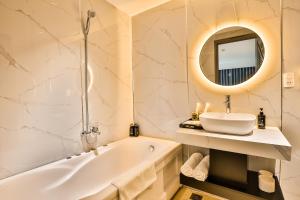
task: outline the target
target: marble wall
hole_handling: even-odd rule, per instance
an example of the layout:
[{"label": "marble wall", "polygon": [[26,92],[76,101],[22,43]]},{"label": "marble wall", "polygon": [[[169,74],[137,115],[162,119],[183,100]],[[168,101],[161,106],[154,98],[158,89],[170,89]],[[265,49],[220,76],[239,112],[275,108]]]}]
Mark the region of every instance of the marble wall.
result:
[{"label": "marble wall", "polygon": [[[78,6],[78,0],[67,0],[63,1],[53,0],[0,0],[0,138],[0,179],[28,170],[82,151],[80,135],[82,129],[81,104],[81,79],[80,68],[83,62],[83,37],[81,33]],[[90,93],[90,102],[91,122],[99,124],[102,132],[100,143],[105,143],[122,138],[127,136],[129,124],[132,120],[131,65],[131,39],[130,18],[103,0],[92,0],[83,2],[83,9],[93,8],[97,13],[97,17],[92,20],[89,45],[90,51],[90,67],[93,74],[94,80]]]},{"label": "marble wall", "polygon": [[208,87],[199,83],[199,78],[195,70],[194,61],[200,59],[197,50],[196,52],[198,42],[203,40],[210,34],[220,28],[233,25],[248,26],[254,27],[261,32],[265,38],[268,38],[268,43],[274,46],[268,48],[270,51],[270,56],[266,63],[266,67],[271,69],[268,74],[261,83],[252,88],[246,90],[239,94],[231,94],[232,108],[232,112],[241,112],[250,113],[257,115],[262,106],[267,117],[267,125],[277,126],[281,126],[281,72],[280,29],[280,0],[254,1],[250,1],[238,0],[234,1],[230,0],[218,0],[212,1],[206,0],[202,1],[194,0],[187,0],[187,32],[188,54],[189,100],[190,112],[195,109],[196,102],[211,102],[211,111],[225,111],[225,106],[223,102],[225,101],[225,94],[216,93],[207,88]]},{"label": "marble wall", "polygon": [[291,162],[282,162],[281,179],[281,184],[286,200],[296,200],[300,199],[300,193],[299,189],[300,179],[300,136],[299,132],[300,116],[300,108],[299,104],[300,94],[300,59],[299,55],[300,49],[300,1],[294,0],[283,0],[283,72],[295,72],[295,88],[283,88],[283,92],[282,103],[283,103],[282,122],[283,133],[285,134],[292,145],[292,158]]},{"label": "marble wall", "polygon": [[[281,86],[280,15],[280,0],[258,1],[245,1],[241,0],[235,1],[228,0],[204,1],[190,0],[186,1],[174,0],[172,1],[133,17],[132,21],[133,31],[133,72],[135,96],[134,100],[135,114],[135,121],[141,124],[142,133],[147,135],[171,138],[178,125],[179,120],[187,117],[195,108],[196,102],[211,102],[211,111],[221,111],[225,110],[224,101],[224,94],[216,94],[197,82],[197,75],[193,70],[192,61],[200,57],[194,52],[194,45],[199,38],[207,36],[208,31],[213,31],[225,25],[236,25],[255,24],[256,28],[260,30],[272,45],[268,65],[270,72],[259,85],[240,94],[232,94],[232,112],[242,112],[258,114],[259,108],[263,107],[267,116],[267,125],[281,126]],[[188,110],[184,109],[186,105],[190,106]]]},{"label": "marble wall", "polygon": [[132,19],[133,53],[134,102],[134,120],[141,125],[141,133],[144,135],[165,138],[173,138],[175,132],[178,127],[178,124],[189,116],[188,111],[188,89],[187,85],[186,54],[186,17],[185,0],[173,0],[168,3],[162,5],[135,16]]}]

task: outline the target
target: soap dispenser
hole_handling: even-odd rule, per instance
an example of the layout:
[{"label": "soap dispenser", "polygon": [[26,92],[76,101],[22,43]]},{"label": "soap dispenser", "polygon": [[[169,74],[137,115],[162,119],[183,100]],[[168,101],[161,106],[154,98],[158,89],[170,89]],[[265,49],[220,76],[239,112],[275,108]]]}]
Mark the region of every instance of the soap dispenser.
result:
[{"label": "soap dispenser", "polygon": [[260,129],[265,129],[266,121],[266,117],[264,113],[263,112],[263,108],[260,108],[260,112],[258,116],[257,122],[259,130]]}]

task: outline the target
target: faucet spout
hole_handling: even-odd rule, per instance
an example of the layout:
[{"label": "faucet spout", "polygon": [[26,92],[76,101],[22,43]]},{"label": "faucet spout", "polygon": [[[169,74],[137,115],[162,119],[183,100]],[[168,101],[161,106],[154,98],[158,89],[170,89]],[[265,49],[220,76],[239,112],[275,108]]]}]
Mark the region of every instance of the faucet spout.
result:
[{"label": "faucet spout", "polygon": [[225,102],[224,102],[226,106],[226,113],[228,113],[226,114],[231,113],[231,99],[230,95],[226,95],[225,98]]}]

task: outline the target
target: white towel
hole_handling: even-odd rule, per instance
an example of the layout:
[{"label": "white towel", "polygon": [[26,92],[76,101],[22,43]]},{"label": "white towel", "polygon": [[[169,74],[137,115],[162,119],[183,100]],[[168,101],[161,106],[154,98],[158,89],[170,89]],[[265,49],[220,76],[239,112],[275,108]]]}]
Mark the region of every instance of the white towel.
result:
[{"label": "white towel", "polygon": [[205,181],[208,176],[209,166],[209,155],[205,156],[195,168],[193,171],[193,172],[192,176],[196,179],[200,181]]},{"label": "white towel", "polygon": [[204,156],[200,153],[193,153],[190,157],[184,164],[184,165],[181,166],[181,173],[185,175],[185,176],[192,177],[193,172],[194,168],[198,165],[203,157]]},{"label": "white towel", "polygon": [[119,191],[119,199],[122,200],[131,200],[135,198],[144,191],[155,182],[157,178],[156,174],[156,170],[154,164],[149,164],[151,165],[145,165],[141,167],[140,166],[134,169],[117,179],[117,180],[113,181],[113,185],[117,187]]}]

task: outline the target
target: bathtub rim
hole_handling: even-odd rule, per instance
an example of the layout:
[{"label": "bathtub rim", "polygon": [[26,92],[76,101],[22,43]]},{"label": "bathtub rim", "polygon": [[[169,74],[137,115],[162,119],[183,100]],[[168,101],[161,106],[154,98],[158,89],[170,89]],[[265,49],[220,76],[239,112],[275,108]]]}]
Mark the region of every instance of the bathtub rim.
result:
[{"label": "bathtub rim", "polygon": [[[144,136],[137,137],[128,137],[112,142],[107,145],[99,146],[97,149],[99,153],[99,157],[102,154],[107,152],[125,141],[130,143],[130,140],[134,141],[138,141],[140,140],[144,141],[157,142],[158,144],[162,144],[167,147],[162,149],[162,153],[150,159],[155,165],[157,172],[165,166],[169,162],[163,160],[169,158],[172,155],[176,155],[182,148],[181,144],[171,140],[156,138]],[[82,160],[90,159],[91,160],[97,156],[92,152],[82,152],[79,156],[75,155],[72,156],[70,160],[65,158],[33,169],[11,176],[4,179],[0,180],[0,186],[5,187],[6,184],[10,184],[14,181],[18,181],[18,178],[25,176],[29,176],[37,172],[42,172],[52,168],[59,168],[65,164],[69,164],[67,163],[74,158],[79,161],[74,160],[76,165],[76,162],[82,162]],[[112,178],[109,184],[105,185],[100,191],[96,193],[100,193],[106,190],[111,186]],[[86,194],[86,196],[91,196],[95,195],[95,192],[92,194]],[[125,171],[125,173],[129,171]]]},{"label": "bathtub rim", "polygon": [[[162,170],[175,158],[180,154],[181,160],[182,158],[182,148],[183,148],[181,143],[178,143],[171,140],[156,138],[142,136],[138,136],[141,137],[164,141],[172,142],[175,145],[170,149],[158,159],[156,159],[154,164],[157,173]],[[114,199],[118,197],[118,189],[114,186],[111,184],[107,186],[107,187],[100,191],[93,194],[88,195],[80,200],[90,200],[99,199],[100,196],[102,200],[107,200]],[[180,173],[180,166],[178,166],[178,176]],[[115,141],[118,142],[120,141]]]}]

